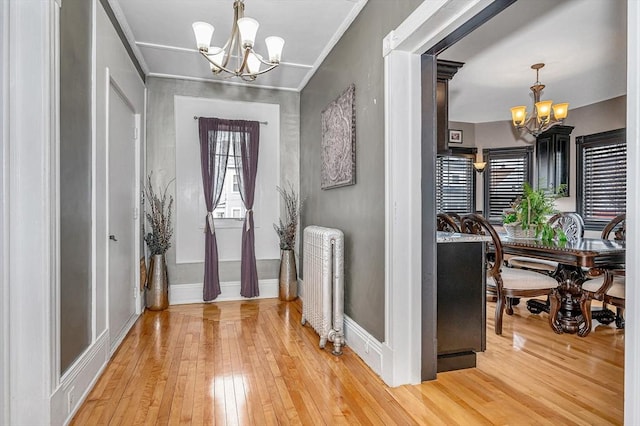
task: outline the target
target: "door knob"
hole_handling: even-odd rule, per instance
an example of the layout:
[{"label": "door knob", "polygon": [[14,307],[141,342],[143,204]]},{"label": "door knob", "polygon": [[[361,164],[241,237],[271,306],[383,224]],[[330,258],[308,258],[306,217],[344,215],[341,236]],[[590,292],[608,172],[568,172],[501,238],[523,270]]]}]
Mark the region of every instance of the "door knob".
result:
[{"label": "door knob", "polygon": [[114,241],[118,241],[115,236],[116,235],[111,235],[110,234],[109,239]]}]

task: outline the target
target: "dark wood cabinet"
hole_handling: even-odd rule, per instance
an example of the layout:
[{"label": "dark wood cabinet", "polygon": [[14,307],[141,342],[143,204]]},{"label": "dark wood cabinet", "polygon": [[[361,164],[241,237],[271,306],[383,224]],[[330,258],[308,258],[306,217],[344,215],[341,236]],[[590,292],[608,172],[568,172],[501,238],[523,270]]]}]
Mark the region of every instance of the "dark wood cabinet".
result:
[{"label": "dark wood cabinet", "polygon": [[449,82],[460,68],[465,64],[461,62],[442,60],[437,60],[437,74],[436,93],[437,115],[437,152],[440,154],[448,153],[448,86]]},{"label": "dark wood cabinet", "polygon": [[574,127],[561,125],[558,125],[551,128],[537,137],[536,142],[537,186],[555,194],[563,185],[565,197],[569,195],[568,189],[569,187],[570,147],[570,135]]},{"label": "dark wood cabinet", "polygon": [[485,242],[444,242],[437,245],[437,372],[441,372],[476,367],[476,353],[486,350],[486,287]]}]

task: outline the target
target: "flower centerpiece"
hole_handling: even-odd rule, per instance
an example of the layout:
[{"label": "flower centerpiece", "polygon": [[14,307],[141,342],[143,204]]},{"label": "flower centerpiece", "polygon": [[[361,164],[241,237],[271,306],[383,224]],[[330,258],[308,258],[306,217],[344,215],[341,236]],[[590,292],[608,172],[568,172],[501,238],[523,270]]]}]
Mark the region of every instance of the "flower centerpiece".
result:
[{"label": "flower centerpiece", "polygon": [[297,296],[297,274],[294,251],[299,216],[303,204],[290,183],[287,188],[277,187],[277,190],[280,194],[284,202],[285,214],[284,222],[281,218],[278,224],[272,224],[279,238],[281,253],[281,260],[279,278],[279,299],[287,301],[294,300]]},{"label": "flower centerpiece", "polygon": [[168,184],[160,194],[155,191],[151,182],[151,175],[148,175],[145,191],[145,197],[147,201],[146,218],[152,231],[143,236],[150,252],[151,257],[147,284],[146,307],[152,310],[161,310],[168,307],[168,278],[165,255],[171,245],[173,230],[171,222],[172,218],[173,197],[167,194]]},{"label": "flower centerpiece", "polygon": [[505,211],[503,218],[503,223],[505,230],[510,237],[519,238],[538,238],[542,235],[549,216],[556,213],[554,201],[564,190],[559,190],[557,194],[550,193],[542,189],[533,189],[530,184],[526,183],[523,186],[523,191],[522,195],[518,197],[509,210]]}]

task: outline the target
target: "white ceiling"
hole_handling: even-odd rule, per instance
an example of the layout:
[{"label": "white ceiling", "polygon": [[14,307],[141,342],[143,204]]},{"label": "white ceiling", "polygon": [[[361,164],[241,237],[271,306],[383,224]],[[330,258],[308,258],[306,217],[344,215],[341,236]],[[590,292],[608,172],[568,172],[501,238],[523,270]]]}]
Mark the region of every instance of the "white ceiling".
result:
[{"label": "white ceiling", "polygon": [[626,94],[626,0],[519,0],[504,11],[441,54],[438,58],[466,62],[450,82],[449,120],[476,123],[511,119],[509,107],[525,104],[530,111],[532,107],[532,96],[529,88],[535,81],[535,71],[530,68],[533,63],[543,62],[547,65],[540,71],[540,81],[546,86],[541,97],[556,102],[569,102],[571,109]]},{"label": "white ceiling", "polygon": [[[145,73],[150,76],[162,76],[245,84],[236,78],[230,79],[212,75],[208,64],[197,51],[191,24],[196,21],[210,22],[215,28],[211,45],[223,45],[229,36],[233,17],[233,0],[108,0]],[[265,36],[280,35],[285,41],[281,64],[278,68],[263,75],[247,85],[262,87],[271,87],[290,90],[301,90],[334,45],[365,5],[368,0],[245,0],[245,16],[255,18],[260,24],[256,40],[256,51],[266,56]]]},{"label": "white ceiling", "polygon": [[[450,83],[449,120],[475,123],[510,119],[509,106],[526,105],[530,109],[532,98],[529,88],[535,81],[535,72],[529,68],[534,63],[543,62],[547,65],[540,71],[540,81],[546,85],[542,98],[570,104],[570,109],[626,94],[626,0],[519,0],[504,11],[441,54],[439,58],[460,61],[465,63]],[[223,44],[229,36],[233,15],[232,0],[108,0],[147,75],[215,81],[233,84],[248,84],[232,79],[212,75],[207,62],[197,53],[191,23],[202,19],[215,27],[212,44]],[[251,86],[301,90],[326,56],[364,6],[368,0],[245,0],[245,15],[256,18],[260,24],[256,44],[256,51],[266,53],[264,38],[269,35],[278,35],[286,39],[281,66],[259,77]]]}]

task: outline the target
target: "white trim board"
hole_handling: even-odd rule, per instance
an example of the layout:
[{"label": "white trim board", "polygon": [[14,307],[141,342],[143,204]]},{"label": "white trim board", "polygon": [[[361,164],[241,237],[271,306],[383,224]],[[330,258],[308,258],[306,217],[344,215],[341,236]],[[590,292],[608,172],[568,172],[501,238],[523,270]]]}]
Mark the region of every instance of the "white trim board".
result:
[{"label": "white trim board", "polygon": [[[350,347],[353,352],[357,355],[378,375],[382,376],[383,354],[383,344],[380,342],[366,330],[348,316],[344,314],[344,323],[343,327],[346,346]],[[302,292],[303,284],[302,280],[299,280],[298,291],[298,297],[304,305],[304,300]]]},{"label": "white trim board", "polygon": [[344,332],[346,344],[379,376],[382,374],[382,344],[351,318],[345,315],[344,318]]},{"label": "white trim board", "polygon": [[[278,279],[266,279],[264,280],[259,280],[259,287],[260,295],[255,298],[250,299],[240,296],[240,281],[220,282],[221,294],[212,302],[247,300],[269,298],[278,298]],[[178,284],[169,286],[169,301],[170,305],[188,304],[197,303],[203,303],[203,283],[194,283],[192,284]]]},{"label": "white trim board", "polygon": [[82,403],[87,397],[103,371],[106,367],[110,358],[108,340],[108,330],[105,330],[74,363],[68,370],[66,374],[62,377],[60,385],[53,393],[51,397],[51,424],[55,425],[68,424]]},{"label": "white trim board", "polygon": [[[627,210],[627,243],[626,259],[627,275],[631,283],[636,283],[636,278],[640,272],[640,236],[638,224],[640,220],[640,187],[637,183],[640,179],[640,151],[638,144],[640,137],[640,54],[640,3],[636,0],[627,0],[627,142]],[[629,425],[640,424],[640,408],[637,403],[640,399],[640,375],[639,371],[640,357],[640,335],[637,330],[640,323],[640,292],[637,286],[631,285],[626,287],[626,299],[625,362],[624,423]]]}]

